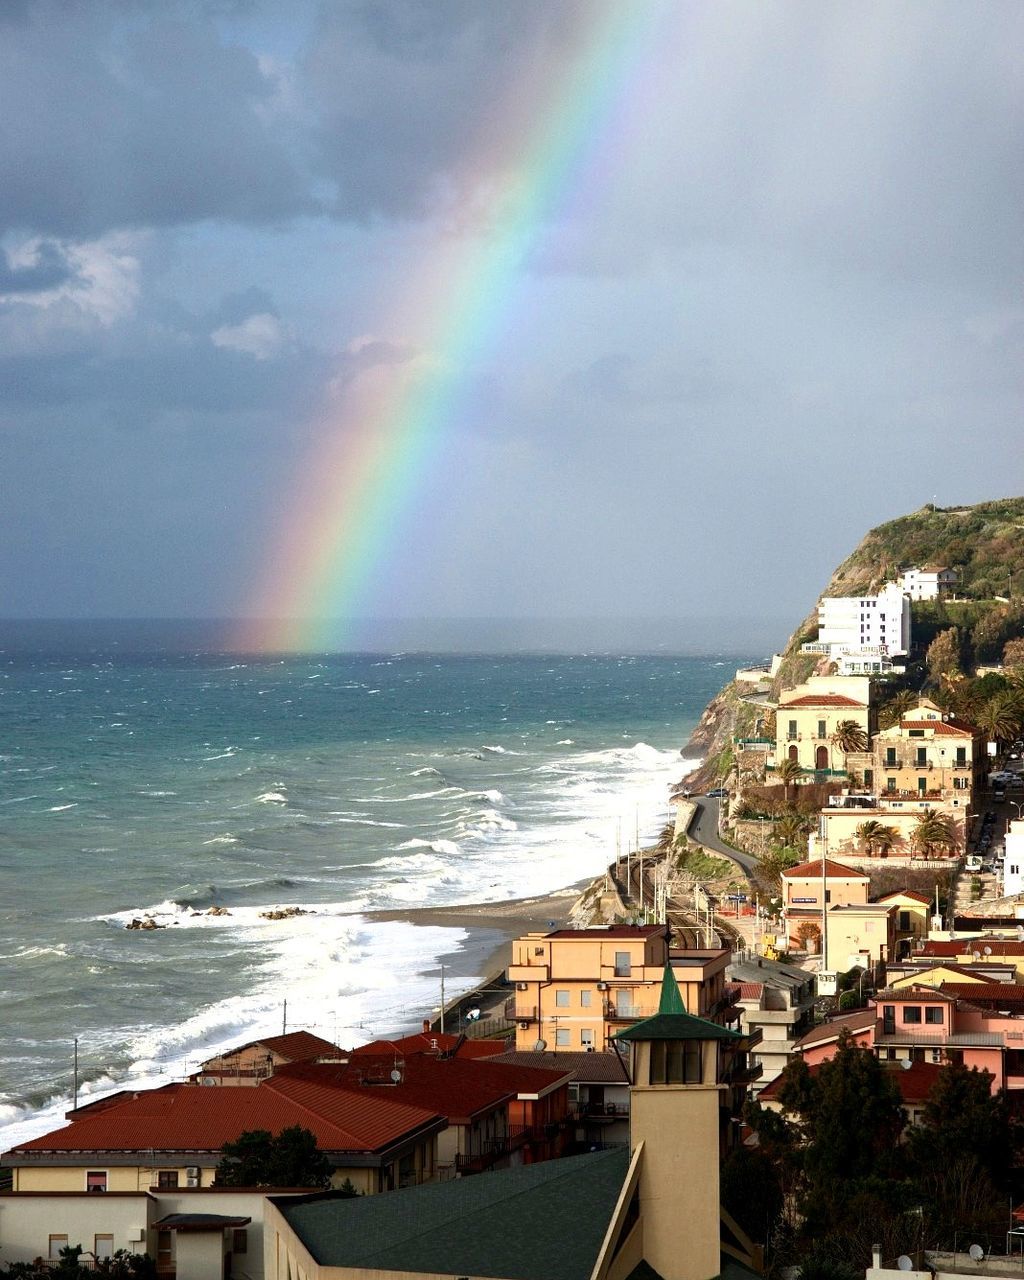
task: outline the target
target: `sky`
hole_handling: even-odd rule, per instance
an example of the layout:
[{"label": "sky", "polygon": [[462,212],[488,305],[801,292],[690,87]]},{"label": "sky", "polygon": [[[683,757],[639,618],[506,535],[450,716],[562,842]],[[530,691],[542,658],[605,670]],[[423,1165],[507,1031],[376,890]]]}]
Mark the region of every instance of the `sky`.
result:
[{"label": "sky", "polygon": [[[438,619],[508,619],[536,638],[547,626],[571,647],[611,620],[658,619],[665,636],[730,631],[720,619],[759,619],[784,633],[809,610],[831,571],[871,526],[930,502],[951,506],[1024,492],[1021,411],[1024,166],[1020,163],[1024,10],[1019,3],[666,0],[173,0],[5,0],[0,5],[0,616],[26,618],[325,616],[404,620],[403,638],[437,633]],[[367,398],[425,396],[444,387],[407,436]],[[380,450],[380,471],[354,491],[351,437]],[[456,340],[452,323],[464,294],[473,304]]]}]

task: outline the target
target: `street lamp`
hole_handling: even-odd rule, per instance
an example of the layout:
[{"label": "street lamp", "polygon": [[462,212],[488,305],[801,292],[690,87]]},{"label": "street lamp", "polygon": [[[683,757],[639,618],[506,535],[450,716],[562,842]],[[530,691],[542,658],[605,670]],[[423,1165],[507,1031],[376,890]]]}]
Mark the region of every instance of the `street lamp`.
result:
[{"label": "street lamp", "polygon": [[1017,811],[1018,820],[1021,820],[1022,809],[1024,809],[1024,802],[1008,801]]}]

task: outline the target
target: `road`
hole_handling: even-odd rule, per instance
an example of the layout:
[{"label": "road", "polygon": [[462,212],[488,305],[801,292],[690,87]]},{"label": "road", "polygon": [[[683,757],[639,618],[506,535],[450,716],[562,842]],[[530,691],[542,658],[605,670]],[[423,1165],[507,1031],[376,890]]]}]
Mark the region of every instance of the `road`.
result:
[{"label": "road", "polygon": [[719,810],[720,800],[706,797],[692,797],[692,801],[696,807],[695,812],[687,833],[690,837],[711,852],[730,859],[748,873],[757,860],[752,856],[734,849],[719,839],[718,832]]}]

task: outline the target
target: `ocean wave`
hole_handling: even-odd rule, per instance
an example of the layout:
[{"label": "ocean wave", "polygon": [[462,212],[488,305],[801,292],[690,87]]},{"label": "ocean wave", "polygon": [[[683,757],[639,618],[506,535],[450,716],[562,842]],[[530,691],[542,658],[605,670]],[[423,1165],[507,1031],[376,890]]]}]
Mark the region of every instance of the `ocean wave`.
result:
[{"label": "ocean wave", "polygon": [[490,835],[496,832],[513,832],[518,830],[518,824],[505,816],[495,809],[489,809],[461,820],[458,825],[461,832],[468,835]]},{"label": "ocean wave", "polygon": [[269,790],[254,797],[256,803],[287,805],[288,802],[287,797],[279,791]]},{"label": "ocean wave", "polygon": [[203,846],[238,844],[239,838],[232,834],[229,833],[216,836],[202,842]]},{"label": "ocean wave", "polygon": [[[460,856],[462,851],[455,842],[443,839],[430,840],[415,838],[404,842],[397,847],[401,849],[429,849],[435,853],[453,857]],[[380,859],[370,865],[383,867],[396,866],[407,868],[415,863],[415,858],[404,858],[398,859],[393,857]],[[435,866],[437,860],[431,860]]]},{"label": "ocean wave", "polygon": [[558,741],[555,745],[575,745],[574,740],[570,739],[564,739]]},{"label": "ocean wave", "polygon": [[66,804],[51,806],[47,811],[52,813],[66,811],[78,807],[78,802],[71,802]]},{"label": "ocean wave", "polygon": [[372,827],[400,829],[405,827],[409,824],[399,822],[374,820],[369,818],[343,815],[331,811],[331,815],[337,824],[348,824]]},{"label": "ocean wave", "polygon": [[236,746],[231,746],[224,751],[218,754],[203,758],[203,762],[210,762],[222,759],[232,758],[237,754],[240,748]]}]

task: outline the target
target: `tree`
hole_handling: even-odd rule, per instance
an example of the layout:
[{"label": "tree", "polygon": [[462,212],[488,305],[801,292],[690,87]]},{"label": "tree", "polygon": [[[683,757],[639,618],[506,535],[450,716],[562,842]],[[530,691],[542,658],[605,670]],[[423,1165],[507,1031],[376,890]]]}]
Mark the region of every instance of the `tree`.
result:
[{"label": "tree", "polygon": [[1018,700],[1013,695],[1004,693],[993,697],[980,708],[975,718],[976,725],[995,743],[1004,743],[1012,739],[1018,731],[1021,719]]},{"label": "tree", "polygon": [[918,695],[910,689],[902,689],[881,706],[879,713],[879,724],[882,729],[891,728],[901,720],[907,711],[918,705]]},{"label": "tree", "polygon": [[857,721],[849,719],[838,722],[830,740],[844,755],[854,753],[865,752],[868,748],[868,736],[865,730]]},{"label": "tree", "polygon": [[957,845],[957,837],[949,818],[932,811],[925,811],[919,818],[911,836],[911,844],[913,849],[928,856],[937,848],[947,852]]},{"label": "tree", "polygon": [[776,778],[784,785],[787,800],[791,800],[793,791],[799,778],[803,775],[804,770],[798,761],[786,758],[777,765],[775,770]]},{"label": "tree", "polygon": [[777,843],[784,847],[794,847],[799,838],[806,833],[808,826],[805,816],[791,810],[786,812],[773,824],[772,835],[773,843]]},{"label": "tree", "polygon": [[1003,667],[1008,668],[1024,667],[1024,638],[1014,638],[1005,644],[1003,652]]},{"label": "tree", "polygon": [[960,669],[961,663],[961,641],[959,629],[954,626],[940,632],[930,644],[926,653],[926,664],[932,681],[938,682],[943,674],[947,674]]},{"label": "tree", "polygon": [[819,925],[811,921],[805,920],[799,924],[795,932],[796,938],[805,951],[810,953],[817,952],[820,947],[821,937],[821,930]]},{"label": "tree", "polygon": [[869,856],[873,856],[877,852],[885,854],[894,846],[898,839],[898,834],[894,828],[873,819],[869,819],[859,825],[855,832],[865,851]]},{"label": "tree", "polygon": [[949,1165],[959,1157],[972,1156],[997,1185],[1005,1183],[1011,1167],[1010,1135],[1005,1094],[991,1092],[992,1077],[989,1072],[967,1067],[962,1063],[950,1062],[942,1067],[930,1092],[918,1124],[908,1135],[908,1149],[913,1159],[923,1168],[929,1165]]},{"label": "tree", "polygon": [[222,1144],[222,1157],[217,1167],[215,1184],[221,1186],[327,1187],[330,1181],[331,1168],[327,1157],[318,1149],[315,1136],[301,1125],[283,1129],[276,1137],[264,1130],[244,1131],[236,1141]]}]

